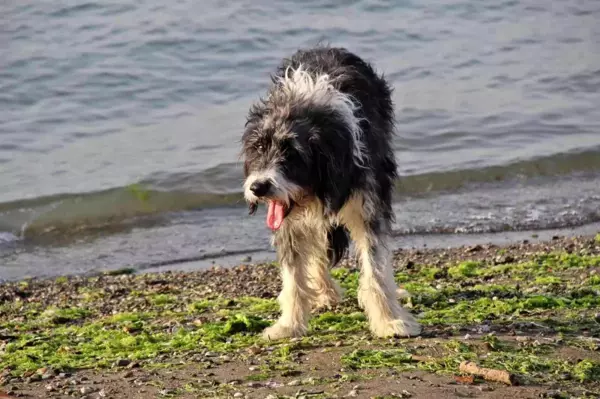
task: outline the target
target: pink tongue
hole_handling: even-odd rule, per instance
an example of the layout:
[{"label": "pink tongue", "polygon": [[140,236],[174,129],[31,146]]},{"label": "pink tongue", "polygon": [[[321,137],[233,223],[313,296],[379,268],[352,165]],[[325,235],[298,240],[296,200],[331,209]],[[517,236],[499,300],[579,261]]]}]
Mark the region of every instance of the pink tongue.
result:
[{"label": "pink tongue", "polygon": [[268,203],[267,224],[270,229],[275,230],[279,229],[284,218],[284,207],[282,203],[275,201],[269,201]]}]

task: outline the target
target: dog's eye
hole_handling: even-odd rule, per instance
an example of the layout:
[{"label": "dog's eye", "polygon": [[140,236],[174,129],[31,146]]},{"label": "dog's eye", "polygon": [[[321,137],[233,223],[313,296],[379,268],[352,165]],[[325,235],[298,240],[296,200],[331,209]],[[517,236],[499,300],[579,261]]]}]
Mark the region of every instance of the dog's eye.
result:
[{"label": "dog's eye", "polygon": [[259,144],[258,146],[257,144],[257,148],[256,146],[258,152],[261,153],[263,153],[264,149],[264,145],[263,144]]}]

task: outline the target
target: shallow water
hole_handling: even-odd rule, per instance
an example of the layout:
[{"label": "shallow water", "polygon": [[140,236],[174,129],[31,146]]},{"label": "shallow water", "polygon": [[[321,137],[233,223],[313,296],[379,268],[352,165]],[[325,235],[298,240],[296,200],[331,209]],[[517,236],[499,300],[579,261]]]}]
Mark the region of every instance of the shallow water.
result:
[{"label": "shallow water", "polygon": [[596,1],[434,1],[425,5],[415,1],[282,1],[194,2],[186,0],[175,2],[11,2],[0,5],[0,255],[1,278],[26,267],[28,274],[43,275],[50,270],[76,271],[166,261],[173,258],[243,250],[264,252],[269,244],[263,216],[246,217],[241,198],[241,167],[239,163],[239,139],[248,106],[262,93],[277,62],[298,48],[324,41],[347,47],[373,62],[395,87],[398,133],[394,145],[402,177],[396,192],[397,232],[403,234],[485,232],[577,226],[600,221],[600,4]]}]

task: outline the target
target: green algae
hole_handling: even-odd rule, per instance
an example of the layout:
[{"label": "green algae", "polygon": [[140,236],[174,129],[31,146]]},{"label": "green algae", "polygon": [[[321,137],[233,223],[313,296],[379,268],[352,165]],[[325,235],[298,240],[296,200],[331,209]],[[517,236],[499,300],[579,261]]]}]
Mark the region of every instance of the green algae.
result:
[{"label": "green algae", "polygon": [[[301,339],[268,343],[261,338],[261,332],[280,314],[277,300],[252,297],[226,298],[215,296],[202,298],[182,289],[167,289],[160,292],[130,290],[122,298],[122,311],[108,315],[94,307],[95,301],[107,301],[110,295],[97,287],[78,287],[79,302],[71,308],[64,303],[49,306],[38,303],[7,303],[0,305],[0,327],[19,333],[0,351],[0,367],[20,376],[44,366],[64,370],[111,367],[118,359],[149,361],[145,368],[171,364],[155,360],[161,355],[168,355],[170,360],[207,351],[239,357],[248,348],[276,345],[263,353],[264,363],[259,372],[248,377],[248,381],[261,381],[292,370],[299,355],[304,352],[331,350],[331,356],[337,356],[343,366],[355,370],[394,369],[399,371],[414,370],[447,374],[457,373],[461,360],[473,360],[486,367],[505,369],[517,375],[525,382],[573,381],[582,384],[592,384],[600,378],[597,358],[585,355],[582,360],[566,360],[556,354],[558,347],[569,347],[596,352],[596,341],[579,337],[583,331],[592,336],[600,333],[600,324],[593,319],[600,306],[598,288],[600,277],[585,270],[600,266],[600,257],[582,254],[552,253],[538,254],[523,262],[498,265],[491,260],[462,262],[432,267],[425,264],[416,264],[395,274],[396,281],[412,295],[409,301],[412,311],[425,326],[458,330],[475,327],[484,322],[493,329],[516,323],[532,321],[550,333],[563,333],[557,343],[530,345],[490,334],[473,340],[443,339],[435,341],[403,340],[395,343],[370,336],[367,319],[356,303],[359,275],[357,270],[337,268],[331,272],[345,291],[345,300],[332,311],[316,310],[310,322],[309,334]],[[412,354],[433,353],[429,361],[414,361]],[[183,391],[200,392],[208,387],[190,386]]]},{"label": "green algae", "polygon": [[472,277],[476,277],[481,266],[480,262],[471,261],[467,261],[461,263],[456,266],[450,267],[448,270],[448,275],[454,279],[460,279]]}]

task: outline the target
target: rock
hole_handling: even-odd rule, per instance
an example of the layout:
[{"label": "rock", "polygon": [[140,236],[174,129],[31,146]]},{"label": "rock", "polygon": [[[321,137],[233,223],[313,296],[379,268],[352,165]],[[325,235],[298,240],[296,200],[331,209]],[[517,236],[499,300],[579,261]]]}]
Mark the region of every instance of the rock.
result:
[{"label": "rock", "polygon": [[299,386],[301,384],[299,380],[292,380],[287,383],[288,386]]},{"label": "rock", "polygon": [[106,391],[103,389],[102,389],[98,392],[98,396],[102,398],[107,397]]},{"label": "rock", "polygon": [[56,374],[55,374],[53,370],[50,370],[45,373],[42,374],[41,377],[42,380],[48,380],[54,378]]},{"label": "rock", "polygon": [[267,387],[272,389],[276,389],[284,386],[284,384],[274,381],[269,381],[264,385]]},{"label": "rock", "polygon": [[141,365],[140,364],[139,362],[131,362],[131,363],[127,365],[128,370],[129,369],[137,368]]},{"label": "rock", "polygon": [[114,364],[115,367],[127,367],[132,362],[128,359],[118,359]]},{"label": "rock", "polygon": [[241,392],[237,392],[233,394],[234,398],[240,398],[244,396],[245,395]]},{"label": "rock", "polygon": [[480,244],[473,246],[468,248],[466,252],[472,253],[481,251],[483,248]]},{"label": "rock", "polygon": [[241,261],[245,263],[251,262],[252,261],[252,257],[250,256],[244,256]]},{"label": "rock", "polygon": [[257,366],[251,366],[250,368],[249,366],[249,371],[253,371],[251,372],[259,370],[259,367]]},{"label": "rock", "polygon": [[248,382],[247,385],[250,388],[259,388],[263,386],[264,385],[259,382]]},{"label": "rock", "polygon": [[27,383],[35,382],[40,381],[42,380],[42,376],[39,374],[34,374],[29,377],[26,378],[25,381]]},{"label": "rock", "polygon": [[80,390],[81,394],[86,395],[91,393],[95,391],[93,387],[89,386],[84,386],[79,389],[79,392]]},{"label": "rock", "polygon": [[48,392],[54,392],[56,389],[53,385],[49,384],[45,386],[45,390]]},{"label": "rock", "polygon": [[412,393],[411,393],[406,390],[402,390],[400,394],[399,393],[399,397],[404,398],[409,398],[413,396]]},{"label": "rock", "polygon": [[282,377],[289,377],[298,376],[302,374],[303,373],[299,370],[283,370],[281,374]]}]

